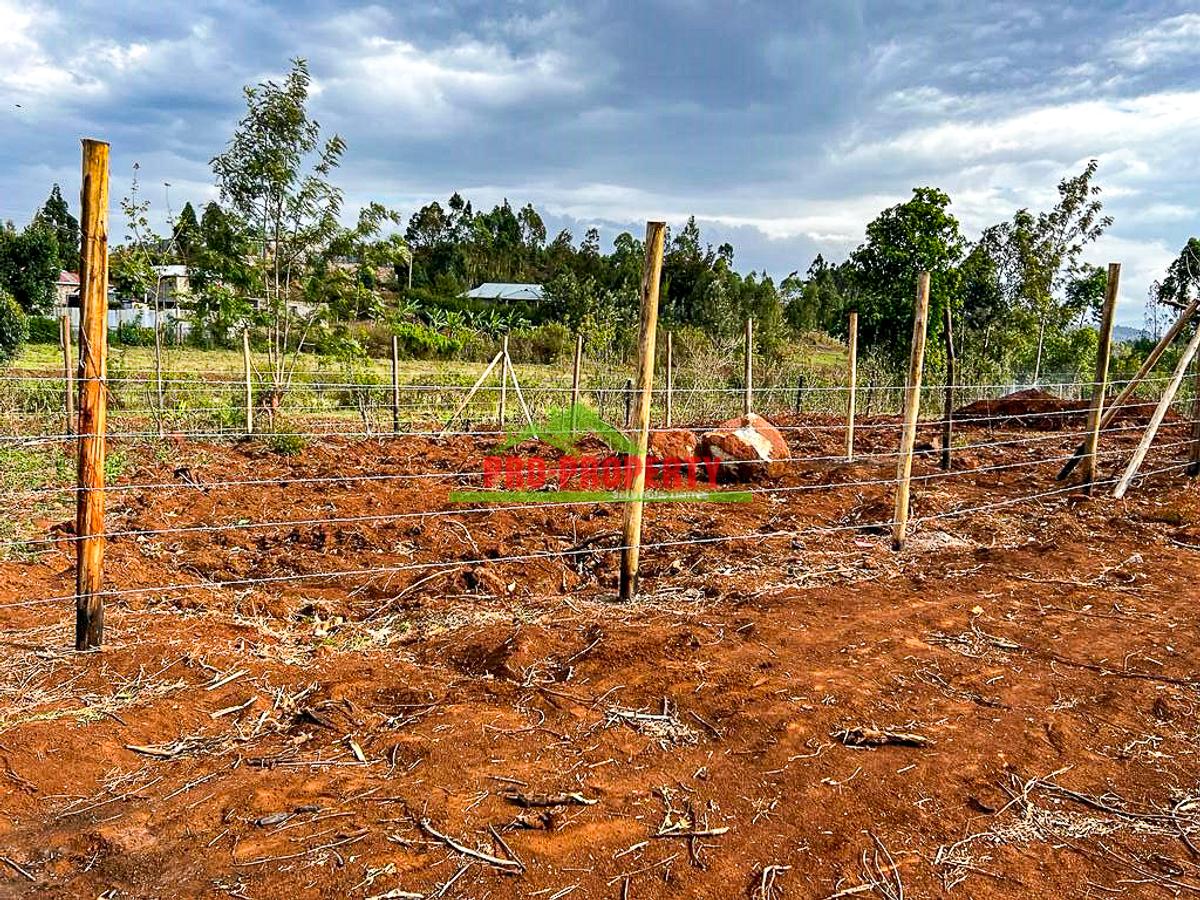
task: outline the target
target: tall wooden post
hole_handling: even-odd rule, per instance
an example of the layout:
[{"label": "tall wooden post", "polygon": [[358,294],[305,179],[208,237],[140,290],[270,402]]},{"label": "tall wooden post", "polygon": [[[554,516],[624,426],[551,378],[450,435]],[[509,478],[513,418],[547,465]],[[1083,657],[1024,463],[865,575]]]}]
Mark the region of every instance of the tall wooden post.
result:
[{"label": "tall wooden post", "polygon": [[64,434],[69,435],[74,432],[75,422],[75,370],[78,364],[72,355],[71,323],[69,313],[63,313],[60,322],[61,340],[63,355],[63,370],[65,386],[64,406],[66,423]]},{"label": "tall wooden post", "polygon": [[165,430],[165,400],[163,380],[162,337],[161,317],[162,313],[162,304],[158,294],[161,288],[161,278],[156,284],[154,335],[154,353],[156,392],[157,433],[160,438],[164,436]]},{"label": "tall wooden post", "polygon": [[248,328],[244,328],[242,334],[244,382],[245,430],[247,436],[254,435],[254,409],[253,386],[253,373],[251,359],[250,337]]},{"label": "tall wooden post", "polygon": [[667,332],[666,339],[666,374],[665,420],[664,427],[671,428],[673,424],[673,332]]},{"label": "tall wooden post", "polygon": [[1194,360],[1193,388],[1194,394],[1193,399],[1192,414],[1193,418],[1191,435],[1190,462],[1188,474],[1193,477],[1200,475],[1200,355]]},{"label": "tall wooden post", "polygon": [[76,630],[76,650],[98,648],[103,641],[103,568],[105,548],[105,471],[107,400],[107,304],[108,264],[109,144],[86,138],[82,143],[81,236],[81,322],[79,339],[81,364],[78,433],[78,448]]},{"label": "tall wooden post", "polygon": [[507,388],[509,376],[509,359],[508,350],[509,336],[506,332],[503,338],[502,345],[502,352],[498,417],[500,430],[503,430],[506,418]]},{"label": "tall wooden post", "polygon": [[1111,353],[1111,342],[1118,295],[1121,266],[1117,263],[1109,263],[1106,288],[1100,328],[1093,388],[1081,463],[1083,467],[1081,471],[1085,492],[1090,494],[1094,482],[1097,476],[1098,462],[1097,452],[1107,385],[1107,378]]},{"label": "tall wooden post", "polygon": [[580,401],[581,377],[581,369],[583,349],[583,334],[577,334],[574,355],[572,370],[571,408],[570,420],[572,436],[577,431],[577,412]]},{"label": "tall wooden post", "polygon": [[802,374],[797,376],[797,384],[795,398],[794,411],[797,416],[802,412],[802,405],[803,395],[806,385],[806,377]]},{"label": "tall wooden post", "polygon": [[854,442],[856,399],[857,369],[857,347],[858,313],[854,311],[849,313],[848,334],[848,387],[847,410],[846,455],[847,461],[852,461],[854,457]]},{"label": "tall wooden post", "polygon": [[946,358],[946,375],[942,435],[941,466],[943,470],[949,471],[952,463],[953,416],[956,376],[956,352],[953,337],[952,311],[948,300],[943,309],[943,335]]},{"label": "tall wooden post", "polygon": [[648,450],[660,281],[661,277],[665,223],[648,221],[645,245],[645,260],[641,292],[641,314],[640,318],[636,453],[631,461],[634,469],[630,491],[632,499],[625,503],[619,593],[621,601],[629,601],[637,594],[637,588],[645,480],[645,466]]},{"label": "tall wooden post", "polygon": [[920,405],[920,392],[927,327],[930,280],[929,272],[921,272],[918,278],[909,371],[906,386],[903,428],[897,470],[897,485],[895,499],[893,546],[895,550],[902,550],[906,537],[909,508],[910,486],[912,463]]},{"label": "tall wooden post", "polygon": [[744,370],[744,381],[745,387],[743,407],[743,416],[751,415],[753,402],[753,322],[752,318],[747,318],[745,325]]},{"label": "tall wooden post", "polygon": [[392,388],[392,428],[393,434],[400,434],[400,386],[399,363],[399,344],[398,335],[393,335],[391,342],[391,366]]}]

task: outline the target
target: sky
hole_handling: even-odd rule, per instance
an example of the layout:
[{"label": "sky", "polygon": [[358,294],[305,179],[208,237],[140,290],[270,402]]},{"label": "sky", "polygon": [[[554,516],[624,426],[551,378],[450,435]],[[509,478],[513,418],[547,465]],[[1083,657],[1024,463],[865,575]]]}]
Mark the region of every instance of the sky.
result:
[{"label": "sky", "polygon": [[111,141],[114,199],[127,193],[135,162],[158,223],[184,203],[215,199],[209,160],[220,152],[243,111],[242,86],[285,74],[291,56],[307,57],[313,77],[312,113],[349,145],[338,177],[350,211],[374,199],[408,214],[457,190],[478,206],[534,203],[552,231],[598,227],[606,241],[625,230],[641,235],[649,218],[676,224],[695,214],[707,241],[734,243],[738,270],[766,271],[778,278],[806,269],[816,252],[838,261],[863,240],[865,225],[881,210],[909,198],[913,186],[932,185],[946,191],[969,239],[1023,207],[1039,210],[1053,205],[1057,183],[1095,158],[1112,229],[1086,253],[1089,261],[1123,263],[1119,323],[1141,325],[1147,289],[1200,227],[1200,12],[1195,2],[960,2],[792,2],[657,0],[564,3],[470,0],[390,4],[175,0],[57,4],[29,0],[0,0],[0,218],[25,223],[57,181],[73,206],[78,193],[81,136]]}]

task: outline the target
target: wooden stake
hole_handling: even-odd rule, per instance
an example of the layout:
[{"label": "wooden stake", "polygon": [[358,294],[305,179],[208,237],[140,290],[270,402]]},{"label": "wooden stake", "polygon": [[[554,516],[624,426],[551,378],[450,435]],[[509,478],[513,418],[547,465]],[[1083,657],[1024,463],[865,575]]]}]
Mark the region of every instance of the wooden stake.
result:
[{"label": "wooden stake", "polygon": [[502,430],[506,419],[507,391],[508,376],[510,363],[508,353],[509,336],[506,332],[503,338],[501,354],[502,356],[500,382],[499,406],[498,415],[500,430]]},{"label": "wooden stake", "polygon": [[1140,467],[1163,420],[1181,384],[1188,367],[1200,346],[1200,329],[1198,327],[1187,345],[1143,435],[1125,471],[1113,492],[1113,497],[1119,500],[1123,497]]},{"label": "wooden stake", "polygon": [[805,376],[801,374],[797,378],[797,383],[795,399],[795,414],[800,415],[802,408],[802,402],[803,394],[805,390],[806,382]]},{"label": "wooden stake", "polygon": [[161,287],[161,279],[156,285],[154,336],[154,353],[156,390],[157,430],[159,438],[164,437],[165,429],[165,403],[163,381],[162,350],[161,301],[157,293]]},{"label": "wooden stake", "polygon": [[1193,379],[1193,389],[1194,393],[1192,413],[1193,419],[1191,436],[1190,463],[1187,471],[1190,476],[1195,477],[1200,474],[1200,355],[1197,356],[1193,364],[1194,372]]},{"label": "wooden stake", "polygon": [[619,593],[621,601],[631,601],[637,593],[637,587],[642,524],[646,458],[648,451],[659,294],[662,266],[665,222],[648,222],[645,245],[645,260],[641,292],[641,314],[640,319],[636,454],[632,460],[634,471],[630,491],[633,499],[625,503]]},{"label": "wooden stake", "polygon": [[745,394],[744,392],[743,415],[748,416],[752,413],[753,397],[753,322],[752,318],[747,318],[745,325],[744,370]]},{"label": "wooden stake", "polygon": [[1093,388],[1082,458],[1082,476],[1086,493],[1091,494],[1092,485],[1096,478],[1098,465],[1097,452],[1107,384],[1107,378],[1111,352],[1111,343],[1119,286],[1121,266],[1117,263],[1109,263],[1106,288],[1101,322]]},{"label": "wooden stake", "polygon": [[253,371],[251,361],[250,337],[248,328],[244,328],[242,334],[244,381],[245,429],[247,436],[254,435],[254,409],[253,386]]},{"label": "wooden stake", "polygon": [[673,332],[667,332],[666,339],[666,374],[665,420],[664,425],[668,428],[672,428],[673,412]]},{"label": "wooden stake", "polygon": [[854,311],[849,313],[848,336],[848,388],[847,411],[846,454],[847,461],[852,461],[854,457],[854,442],[857,366],[857,347],[858,313]]},{"label": "wooden stake", "polygon": [[946,378],[942,435],[941,468],[947,471],[951,469],[951,461],[953,434],[953,415],[956,374],[956,355],[952,327],[952,311],[948,301],[944,307],[943,326],[944,347],[946,355]]},{"label": "wooden stake", "polygon": [[107,410],[107,306],[108,264],[109,144],[87,138],[82,142],[81,237],[81,325],[80,329],[81,387],[79,400],[76,594],[76,650],[98,648],[103,640],[104,609],[102,596],[105,543],[105,441]]},{"label": "wooden stake", "polygon": [[571,431],[573,436],[577,427],[577,411],[580,400],[581,368],[583,349],[583,334],[577,334],[572,371],[571,410]]},{"label": "wooden stake", "polygon": [[624,427],[627,429],[631,427],[632,421],[633,383],[633,379],[628,377],[623,390],[624,402]]},{"label": "wooden stake", "polygon": [[400,386],[399,363],[399,344],[398,335],[393,335],[391,343],[392,404],[392,414],[393,434],[400,434]]},{"label": "wooden stake", "polygon": [[[1200,308],[1200,297],[1190,303],[1180,314],[1173,325],[1162,337],[1144,361],[1138,371],[1107,408],[1100,422],[1100,430],[1105,429],[1115,418],[1121,408],[1157,363],[1170,345],[1178,337]],[[1082,442],[1057,475],[1055,480],[1062,480],[1069,476],[1082,457],[1084,450]]]},{"label": "wooden stake", "polygon": [[60,326],[63,357],[63,368],[65,387],[65,396],[64,400],[66,421],[65,434],[69,435],[74,432],[75,422],[75,369],[78,363],[72,356],[71,326],[69,313],[64,313],[60,320]]},{"label": "wooden stake", "polygon": [[466,407],[476,392],[503,357],[502,351],[495,355],[484,371],[452,414],[439,434],[438,437],[445,437],[448,430],[453,422]]},{"label": "wooden stake", "polygon": [[893,546],[896,551],[902,549],[905,541],[909,511],[910,484],[913,454],[920,406],[920,392],[927,327],[930,280],[929,272],[921,272],[918,278],[910,361],[905,397],[904,420],[897,471],[897,485],[895,499]]}]

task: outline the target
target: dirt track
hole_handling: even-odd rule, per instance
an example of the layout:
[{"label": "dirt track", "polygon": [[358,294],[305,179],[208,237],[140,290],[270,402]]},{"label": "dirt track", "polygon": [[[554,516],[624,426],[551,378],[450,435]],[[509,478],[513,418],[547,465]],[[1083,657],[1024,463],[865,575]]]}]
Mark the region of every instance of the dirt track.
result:
[{"label": "dirt track", "polygon": [[[1066,494],[921,522],[901,555],[873,530],[807,531],[888,519],[888,488],[846,484],[892,477],[892,458],[794,464],[779,486],[822,488],[759,496],[749,505],[648,507],[648,543],[783,529],[799,537],[659,547],[645,552],[641,601],[626,607],[613,603],[620,509],[593,506],[130,537],[111,542],[109,584],[129,588],[358,569],[400,568],[388,575],[130,595],[109,603],[108,645],[101,654],[69,654],[70,604],[0,609],[0,895],[51,897],[334,897],[563,898],[755,897],[889,896],[899,878],[908,897],[1156,897],[1176,883],[1200,887],[1200,860],[1187,841],[1200,842],[1195,569],[1200,558],[1200,490],[1179,472],[1150,477],[1121,502]],[[443,509],[451,479],[203,488],[214,480],[476,471],[486,443],[461,440],[313,444],[300,458],[277,457],[258,447],[178,446],[164,462],[145,452],[126,482],[175,482],[174,490],[113,492],[112,531],[386,515]],[[917,519],[1052,490],[1056,462],[927,480],[914,490]],[[28,561],[0,563],[0,604],[72,593],[69,543]],[[1031,437],[1030,444],[958,452],[956,469],[1006,465],[1069,453],[1070,435],[960,430],[973,443]],[[859,727],[921,736],[926,746],[848,747],[840,731]],[[836,455],[843,435],[832,429],[787,432],[794,456]],[[894,450],[895,429],[860,430],[862,452]],[[470,560],[571,549],[577,556],[482,564]],[[1185,459],[1180,447],[1153,452],[1147,469]],[[438,834],[502,860],[494,865],[454,850]],[[1169,425],[1158,443],[1182,441],[1183,426]],[[1135,430],[1104,446],[1132,446]]]}]

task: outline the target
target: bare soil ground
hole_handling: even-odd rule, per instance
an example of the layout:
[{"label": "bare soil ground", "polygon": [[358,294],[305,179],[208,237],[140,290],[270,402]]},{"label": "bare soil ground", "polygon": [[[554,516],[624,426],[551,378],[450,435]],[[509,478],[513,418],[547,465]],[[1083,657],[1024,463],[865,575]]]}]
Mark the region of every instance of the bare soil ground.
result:
[{"label": "bare soil ground", "polygon": [[[174,486],[112,492],[109,525],[113,532],[293,520],[352,521],[118,537],[109,544],[108,583],[124,589],[383,567],[391,572],[230,588],[159,590],[110,599],[103,652],[71,653],[72,604],[3,605],[73,592],[70,543],[0,567],[0,897],[399,897],[502,898],[1151,897],[1200,891],[1200,695],[1197,691],[1196,567],[1200,557],[1200,490],[1179,471],[1147,477],[1123,502],[1051,492],[1070,434],[959,428],[960,441],[1030,440],[1024,444],[957,451],[954,476],[916,485],[913,536],[901,554],[870,524],[890,518],[890,487],[894,458],[797,462],[776,486],[747,505],[660,504],[646,508],[647,543],[775,531],[800,531],[793,537],[665,545],[644,552],[642,596],[630,606],[614,602],[620,507],[586,506],[381,520],[353,518],[440,511],[455,480],[336,481],[347,476],[478,471],[486,440],[314,442],[298,457],[277,456],[257,445],[177,444],[168,455],[139,450],[123,481]],[[836,456],[843,433],[819,427],[786,432],[794,456]],[[1167,426],[1147,470],[1186,459],[1184,425]],[[859,430],[863,454],[894,451],[895,428]],[[570,549],[574,555],[509,562],[475,560]],[[266,478],[277,484],[206,488],[211,481]],[[1131,430],[1103,442],[1128,453],[1138,433]],[[929,457],[916,463],[918,476],[936,472]]]}]

